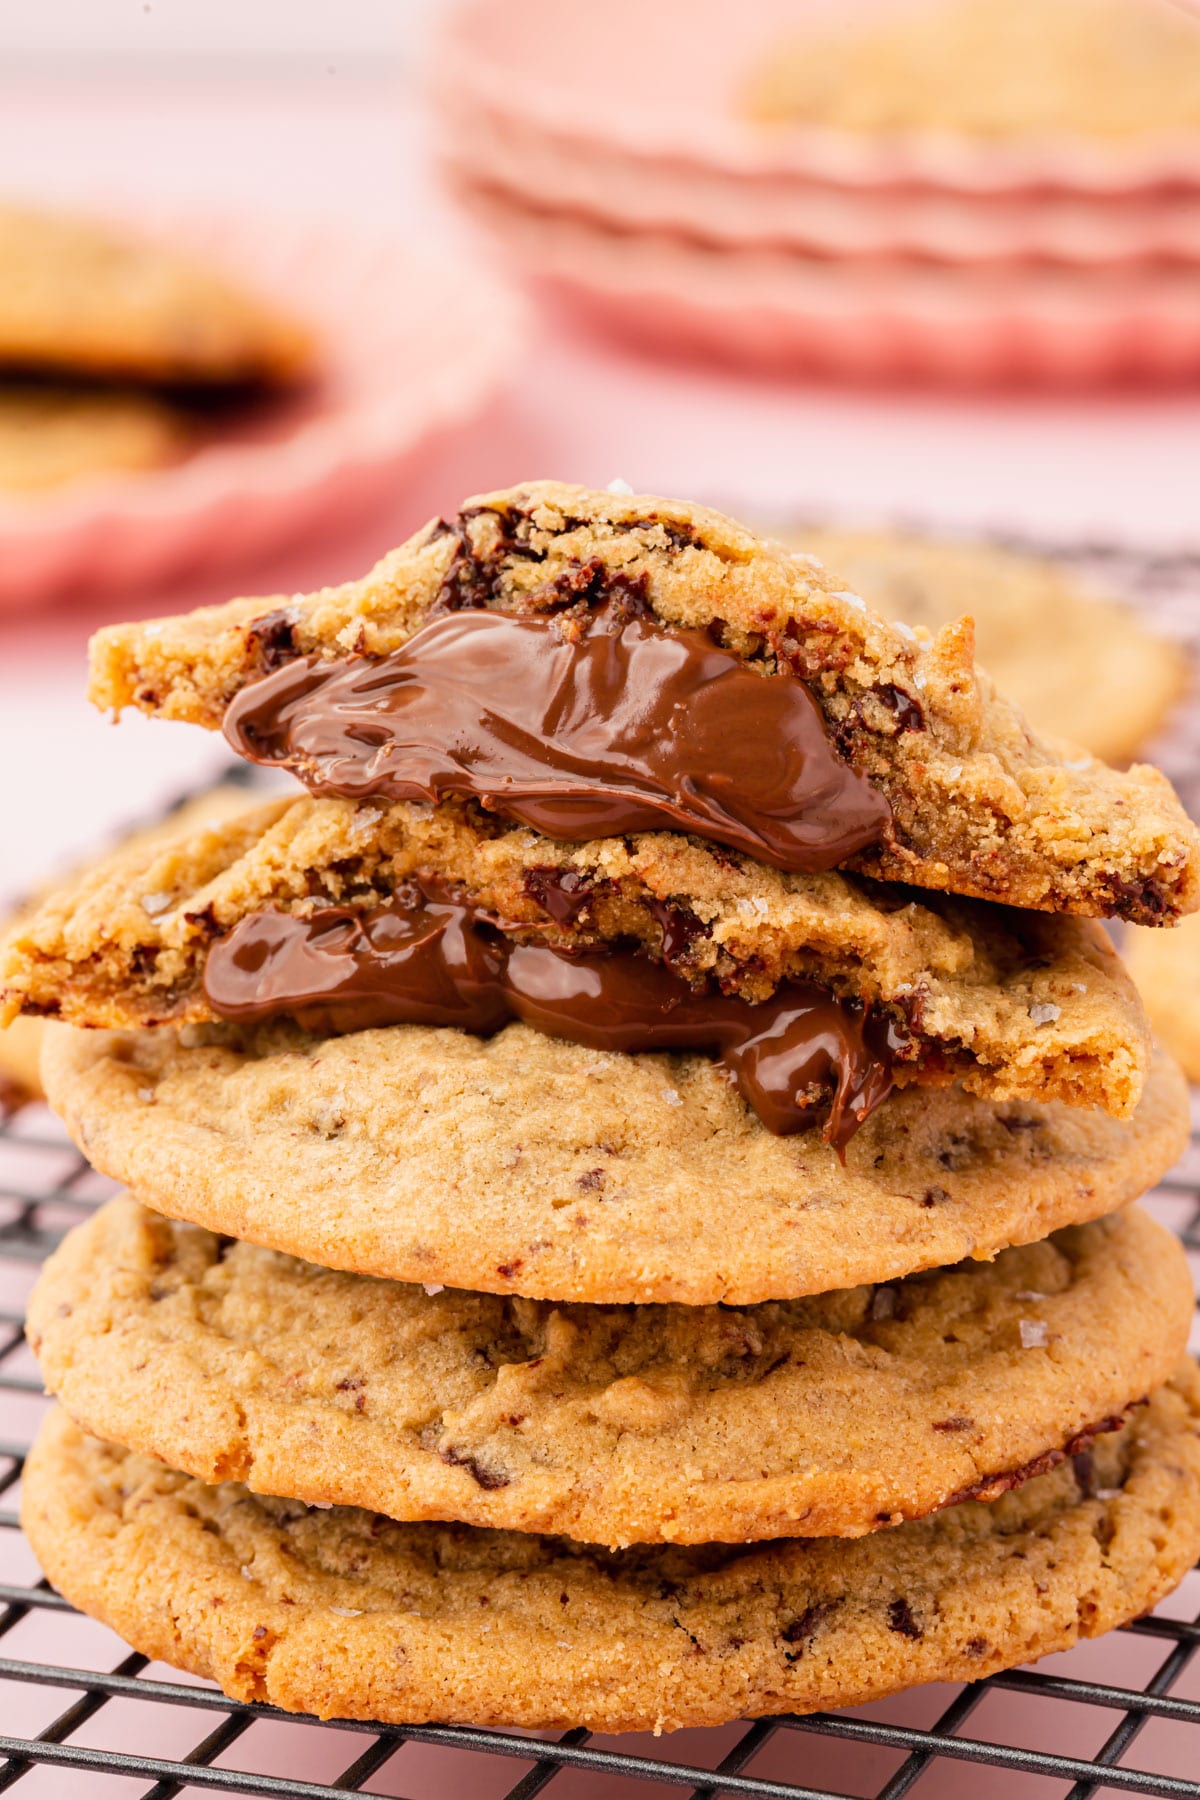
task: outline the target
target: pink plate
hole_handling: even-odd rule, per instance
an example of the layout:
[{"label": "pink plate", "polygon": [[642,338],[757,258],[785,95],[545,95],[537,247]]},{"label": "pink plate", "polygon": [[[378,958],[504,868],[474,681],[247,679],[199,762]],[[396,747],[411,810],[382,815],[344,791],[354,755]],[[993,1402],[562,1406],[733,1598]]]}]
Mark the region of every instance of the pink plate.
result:
[{"label": "pink plate", "polygon": [[544,289],[601,325],[660,349],[689,351],[765,370],[804,369],[870,380],[916,377],[975,384],[1020,381],[1051,385],[1177,379],[1200,375],[1200,270],[1154,274],[1028,269],[966,271],[900,260],[863,264],[818,261],[782,251],[708,249],[664,234],[606,232],[583,218],[520,207],[500,191],[459,182],[456,189],[467,208]]},{"label": "pink plate", "polygon": [[525,338],[525,308],[503,282],[472,265],[468,279],[454,262],[419,260],[393,239],[354,235],[329,224],[253,220],[198,223],[144,222],[300,313],[317,328],[323,360],[319,381],[305,397],[276,403],[259,417],[211,440],[178,464],[158,471],[91,480],[31,500],[0,499],[0,606],[15,606],[65,590],[154,582],[170,575],[204,572],[261,555],[271,547],[369,507],[389,495],[434,437],[474,418],[498,391]]},{"label": "pink plate", "polygon": [[1028,260],[1092,267],[1160,260],[1200,263],[1200,189],[1107,194],[1052,191],[969,194],[933,187],[848,187],[791,174],[758,174],[630,153],[624,145],[545,131],[535,118],[466,98],[448,74],[436,83],[442,155],[469,178],[507,189],[526,204],[582,214],[617,228],[664,231],[714,245],[779,247],[830,257],[918,256],[957,264]]},{"label": "pink plate", "polygon": [[[1200,190],[1200,134],[1158,134],[1120,146],[1066,135],[1001,143],[942,133],[864,134],[820,128],[763,129],[739,117],[739,92],[772,45],[804,23],[838,11],[839,0],[753,0],[753,4],[714,0],[607,0],[604,4],[563,6],[559,0],[467,0],[442,33],[434,66],[465,105],[522,119],[544,136],[725,175],[802,179],[836,186],[884,188],[915,184],[968,194],[996,194],[1042,188],[1113,195],[1171,183]],[[855,0],[858,7],[902,4],[905,0]]]}]

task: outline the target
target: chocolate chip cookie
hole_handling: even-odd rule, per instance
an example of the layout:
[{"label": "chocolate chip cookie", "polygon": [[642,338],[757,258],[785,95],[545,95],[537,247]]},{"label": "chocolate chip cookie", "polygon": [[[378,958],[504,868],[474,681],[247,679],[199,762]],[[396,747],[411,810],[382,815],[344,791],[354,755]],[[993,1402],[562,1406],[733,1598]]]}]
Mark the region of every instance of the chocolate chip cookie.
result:
[{"label": "chocolate chip cookie", "polygon": [[408,1281],[585,1302],[755,1303],[891,1279],[1032,1241],[1128,1204],[1159,1178],[1185,1148],[1189,1122],[1185,1083],[1166,1057],[1156,1061],[1132,1120],[1049,1102],[988,1103],[954,1089],[902,1089],[873,1112],[840,1155],[815,1132],[780,1137],[765,1127],[707,1057],[601,1052],[512,1024],[485,1041],[451,1029],[397,1027],[326,1038],[272,1028],[231,1044],[227,1028],[131,1033],[49,1028],[41,1068],[50,1102],[94,1165],[170,1216],[332,1267]]},{"label": "chocolate chip cookie", "polygon": [[[649,820],[792,869],[846,866],[872,876],[1040,909],[1157,922],[1194,909],[1200,899],[1200,840],[1161,773],[1141,766],[1122,773],[1039,736],[975,666],[971,623],[963,619],[928,640],[879,616],[815,562],[757,537],[721,515],[685,503],[535,482],[469,502],[454,520],[433,522],[359,581],[288,600],[240,600],[180,617],[105,629],[93,640],[91,696],[96,703],[224,728],[242,755],[290,768],[316,792],[429,800],[458,792],[548,835],[583,841],[645,828]],[[417,735],[397,761],[388,688]]]},{"label": "chocolate chip cookie", "polygon": [[1172,1374],[1185,1352],[1194,1303],[1190,1275],[1178,1241],[1136,1209],[979,1262],[898,1282],[757,1307],[563,1306],[340,1274],[158,1217],[123,1196],[73,1231],[46,1265],[29,1305],[27,1333],[48,1387],[88,1430],[207,1481],[240,1480],[256,1491],[322,1504],[360,1505],[401,1520],[444,1518],[610,1544],[760,1540],[795,1534],[857,1536],[971,1497],[993,1498],[1084,1447]]},{"label": "chocolate chip cookie", "polygon": [[314,349],[307,329],[285,313],[171,249],[125,229],[94,220],[10,205],[0,207],[0,368],[47,375],[90,377],[147,384],[288,385],[311,371]]},{"label": "chocolate chip cookie", "polygon": [[230,1696],[320,1715],[408,1722],[442,1721],[532,1727],[584,1726],[607,1732],[715,1724],[739,1717],[859,1704],[919,1682],[970,1681],[1067,1647],[1145,1613],[1181,1579],[1200,1551],[1200,1381],[1188,1364],[1123,1431],[1098,1439],[1092,1450],[986,1505],[971,1501],[860,1540],[786,1539],[764,1546],[645,1547],[608,1553],[566,1539],[435,1524],[395,1524],[373,1513],[257,1498],[235,1483],[212,1487],[85,1436],[58,1409],[48,1417],[24,1471],[22,1522],[47,1576],[67,1597],[148,1655],[215,1679]]},{"label": "chocolate chip cookie", "polygon": [[330,915],[362,923],[407,883],[431,881],[466,907],[478,930],[567,955],[636,955],[681,977],[715,1008],[729,994],[762,1005],[784,984],[801,981],[889,1020],[892,1079],[962,1087],[989,1099],[1055,1099],[1132,1115],[1151,1059],[1149,1032],[1135,991],[1099,924],[885,885],[837,870],[791,875],[744,858],[735,863],[696,839],[658,832],[569,846],[520,827],[499,829],[476,809],[449,802],[432,808],[401,802],[370,809],[339,798],[275,802],[218,826],[121,851],[54,893],[0,946],[0,1009],[59,1017],[71,1024],[120,1028],[212,1022],[220,1017],[209,969],[228,966],[258,914],[310,923]]}]

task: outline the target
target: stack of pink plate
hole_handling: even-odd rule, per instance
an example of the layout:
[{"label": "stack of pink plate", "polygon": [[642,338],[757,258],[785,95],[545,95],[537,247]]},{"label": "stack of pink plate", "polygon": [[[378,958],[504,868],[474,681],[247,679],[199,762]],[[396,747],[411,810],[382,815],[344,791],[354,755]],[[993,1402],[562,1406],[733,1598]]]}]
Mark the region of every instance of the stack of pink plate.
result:
[{"label": "stack of pink plate", "polygon": [[747,81],[776,45],[829,0],[624,0],[564,7],[556,0],[469,0],[443,32],[434,66],[442,161],[460,199],[540,286],[598,321],[661,347],[696,351],[766,368],[789,366],[860,376],[1087,383],[1200,376],[1200,136],[1147,135],[1134,141],[1073,138],[970,139],[930,133],[881,136],[825,128],[761,126],[741,113]]}]

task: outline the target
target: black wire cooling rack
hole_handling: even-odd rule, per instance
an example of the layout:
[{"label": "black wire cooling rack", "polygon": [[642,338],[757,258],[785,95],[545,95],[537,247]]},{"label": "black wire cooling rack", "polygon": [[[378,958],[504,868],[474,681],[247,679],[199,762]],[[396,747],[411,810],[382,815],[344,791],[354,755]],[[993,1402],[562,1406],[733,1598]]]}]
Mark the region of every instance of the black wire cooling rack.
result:
[{"label": "black wire cooling rack", "polygon": [[[393,1728],[362,1722],[317,1722],[230,1701],[220,1691],[152,1666],[76,1613],[37,1576],[14,1509],[27,1441],[41,1407],[41,1383],[24,1341],[20,1304],[0,1305],[0,1409],[25,1425],[20,1439],[0,1440],[0,1576],[0,1646],[26,1655],[0,1655],[0,1721],[29,1723],[22,1735],[0,1735],[0,1792],[99,1800],[118,1795],[157,1800],[217,1793],[328,1800],[339,1794],[525,1800],[550,1789],[555,1800],[650,1800],[651,1795],[752,1796],[757,1800],[897,1800],[909,1794],[1069,1800],[1116,1792],[1200,1800],[1200,1615],[1145,1617],[1116,1634],[1139,1678],[1133,1682],[1023,1668],[957,1689],[920,1689],[900,1707],[776,1719],[659,1739],[598,1740],[582,1729],[550,1737],[487,1728]],[[61,1235],[110,1193],[43,1108],[26,1106],[0,1120],[0,1298],[22,1293]],[[1112,545],[1073,546],[1072,559],[1134,592],[1163,627],[1200,649],[1200,557],[1151,560]],[[1200,1100],[1190,1151],[1149,1203],[1177,1231],[1200,1267]],[[1200,704],[1193,695],[1157,753],[1195,812],[1200,813]],[[1009,1695],[1020,1703],[998,1714],[992,1702]]]}]

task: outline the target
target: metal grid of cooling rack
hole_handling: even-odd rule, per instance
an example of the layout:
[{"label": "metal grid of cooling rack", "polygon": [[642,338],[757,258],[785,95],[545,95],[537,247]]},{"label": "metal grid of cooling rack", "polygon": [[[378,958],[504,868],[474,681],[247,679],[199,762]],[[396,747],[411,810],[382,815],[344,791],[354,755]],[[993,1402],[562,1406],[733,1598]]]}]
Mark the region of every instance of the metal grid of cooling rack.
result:
[{"label": "metal grid of cooling rack", "polygon": [[[367,1796],[485,1794],[493,1800],[527,1800],[544,1792],[637,1800],[676,1793],[700,1800],[749,1795],[759,1800],[890,1800],[931,1792],[930,1775],[952,1771],[939,1795],[979,1790],[988,1770],[1000,1784],[986,1792],[1074,1800],[1114,1791],[1200,1800],[1200,1699],[1176,1691],[1189,1686],[1200,1696],[1200,1619],[1157,1615],[1134,1622],[1118,1635],[1141,1645],[1139,1684],[1027,1669],[1000,1674],[940,1698],[922,1725],[853,1713],[775,1718],[627,1750],[577,1729],[552,1737],[491,1729],[428,1727],[398,1729],[362,1722],[305,1720],[230,1701],[216,1689],[152,1668],[135,1652],[104,1660],[114,1641],[74,1663],[4,1654],[38,1616],[77,1620],[70,1607],[30,1570],[23,1580],[0,1580],[0,1693],[34,1692],[51,1706],[27,1735],[0,1735],[0,1793],[26,1782],[41,1795],[130,1795],[142,1800],[173,1800],[209,1792],[321,1800],[352,1791]],[[44,1108],[27,1108],[0,1120],[0,1277],[14,1276],[0,1292],[17,1290],[67,1229],[108,1194]],[[1200,650],[1200,558],[1149,560],[1114,545],[1073,546],[1073,560],[1136,592],[1163,627]],[[1195,1259],[1200,1259],[1200,1099],[1190,1151],[1154,1198]],[[42,1386],[24,1344],[21,1309],[0,1306],[0,1406],[37,1407]],[[98,1715],[120,1706],[197,1722],[166,1755],[147,1754],[136,1716],[117,1741],[131,1740],[133,1748],[94,1747]],[[289,1731],[310,1734],[315,1748],[301,1775],[266,1772],[238,1752],[265,1723],[286,1721]],[[1194,696],[1157,756],[1200,815],[1200,703]],[[0,1439],[0,1575],[12,1572],[4,1551],[20,1533],[15,1500],[26,1445]],[[1032,1715],[1045,1702],[1058,1707],[1051,1735],[1061,1746],[1074,1740],[1069,1720],[1083,1714],[1101,1722],[1087,1755],[1042,1746]],[[1015,1743],[982,1728],[990,1696],[1026,1701],[1029,1727]],[[809,1784],[829,1766],[814,1755],[816,1738],[846,1746],[834,1786]],[[1158,1757],[1148,1745],[1154,1725],[1173,1727],[1170,1753]],[[410,1773],[401,1758],[412,1745],[433,1753]],[[20,1706],[8,1704],[2,1717],[19,1717]]]}]

